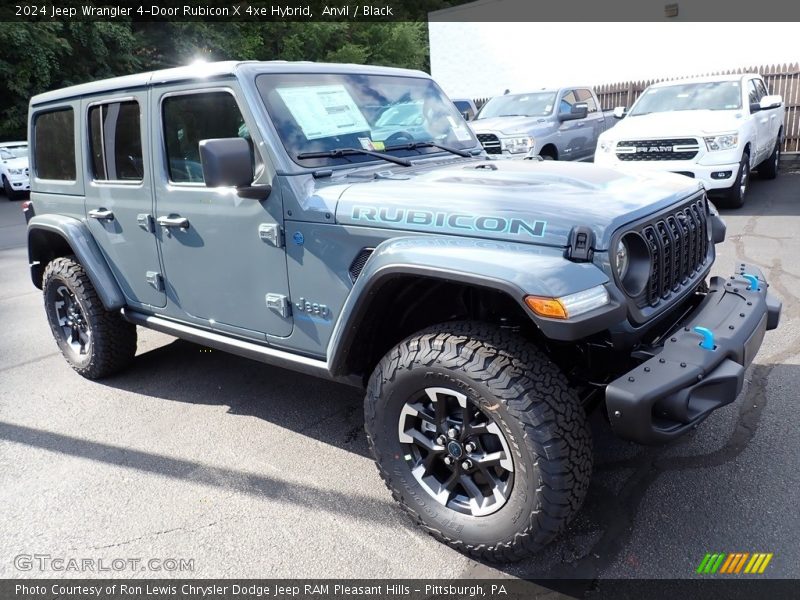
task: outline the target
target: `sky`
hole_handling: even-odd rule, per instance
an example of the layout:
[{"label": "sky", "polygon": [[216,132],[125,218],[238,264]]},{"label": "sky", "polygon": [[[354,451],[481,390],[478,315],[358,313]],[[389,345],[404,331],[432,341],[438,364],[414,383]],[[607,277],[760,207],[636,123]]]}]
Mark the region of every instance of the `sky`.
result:
[{"label": "sky", "polygon": [[723,69],[800,62],[800,23],[702,23],[686,22],[590,23],[524,23],[446,22],[430,21],[429,26],[431,53],[431,74],[451,98],[479,98],[502,94],[506,89],[522,93],[542,88],[572,85],[591,85],[666,77],[679,77],[705,74]]}]

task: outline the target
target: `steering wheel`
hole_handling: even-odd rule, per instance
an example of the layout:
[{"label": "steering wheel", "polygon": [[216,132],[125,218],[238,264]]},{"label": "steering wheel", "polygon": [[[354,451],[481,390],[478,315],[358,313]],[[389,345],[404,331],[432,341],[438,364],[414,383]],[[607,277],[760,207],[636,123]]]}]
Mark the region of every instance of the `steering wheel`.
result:
[{"label": "steering wheel", "polygon": [[413,142],[415,139],[412,134],[405,131],[398,131],[389,136],[384,142],[385,146],[401,145]]}]

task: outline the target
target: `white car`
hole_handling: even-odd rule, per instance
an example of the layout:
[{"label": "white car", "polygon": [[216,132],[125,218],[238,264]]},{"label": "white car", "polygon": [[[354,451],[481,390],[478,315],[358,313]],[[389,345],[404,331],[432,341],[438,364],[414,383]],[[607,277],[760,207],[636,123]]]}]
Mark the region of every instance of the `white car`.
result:
[{"label": "white car", "polygon": [[0,174],[5,195],[10,201],[30,192],[28,154],[28,146],[26,142],[5,142],[0,144]]},{"label": "white car", "polygon": [[757,74],[733,74],[689,80],[662,82],[648,87],[628,111],[621,107],[615,108],[615,116],[623,119],[618,125],[600,136],[595,155],[595,164],[674,172],[701,180],[710,195],[723,198],[729,206],[740,207],[744,202],[751,170],[757,168],[760,176],[771,179],[777,176],[783,138],[784,108],[781,96],[769,95],[762,77]]}]

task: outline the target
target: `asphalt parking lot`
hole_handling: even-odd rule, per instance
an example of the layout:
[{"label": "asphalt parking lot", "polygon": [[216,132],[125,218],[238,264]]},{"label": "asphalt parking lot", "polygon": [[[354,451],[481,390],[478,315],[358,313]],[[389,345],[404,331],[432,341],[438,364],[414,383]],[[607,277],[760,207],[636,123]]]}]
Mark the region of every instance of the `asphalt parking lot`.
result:
[{"label": "asphalt parking lot", "polygon": [[0,578],[78,576],[82,574],[20,569],[14,558],[21,555],[100,559],[191,559],[194,570],[181,572],[125,570],[103,576],[264,577],[365,577],[690,578],[706,552],[772,552],[774,556],[765,577],[800,578],[800,511],[796,508],[800,481],[800,428],[798,424],[800,363],[800,174],[783,174],[777,181],[754,181],[746,207],[724,212],[729,236],[719,250],[715,273],[729,275],[735,261],[745,260],[761,266],[784,305],[781,327],[768,335],[748,376],[745,391],[735,403],[717,412],[696,431],[667,448],[642,448],[613,438],[602,418],[593,418],[596,469],[585,506],[567,532],[541,554],[525,562],[499,567],[476,563],[419,532],[392,501],[369,457],[362,427],[362,396],[355,390],[213,351],[141,329],[139,351],[132,370],[102,382],[86,381],[73,372],[59,354],[46,323],[39,291],[30,284],[20,203],[0,198],[0,507]]}]

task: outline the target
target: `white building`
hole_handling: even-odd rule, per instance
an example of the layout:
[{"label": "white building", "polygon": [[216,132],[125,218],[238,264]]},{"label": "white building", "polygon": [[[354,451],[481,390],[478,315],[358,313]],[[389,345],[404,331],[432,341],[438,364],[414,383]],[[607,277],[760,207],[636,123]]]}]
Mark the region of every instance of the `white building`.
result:
[{"label": "white building", "polygon": [[[620,0],[631,5],[625,14],[648,22],[520,22],[520,16],[533,20],[543,4],[528,0],[480,0],[472,3],[430,14],[429,29],[432,75],[451,97],[479,98],[502,94],[507,88],[512,92],[524,92],[546,87],[576,84],[599,84],[656,78],[698,75],[732,68],[797,62],[800,58],[800,47],[797,40],[798,23],[748,23],[688,22],[679,19],[704,18],[712,0],[684,0],[679,6],[679,16],[675,19],[665,19],[665,4],[675,4],[675,0]],[[554,4],[542,18],[576,18],[576,9],[582,18],[603,18],[609,4],[601,2],[586,3],[560,2]],[[780,0],[758,0],[758,10],[767,15],[780,8]],[[753,10],[753,4],[726,5],[726,17],[735,18],[731,11]],[[510,22],[493,22],[505,18]]]}]

